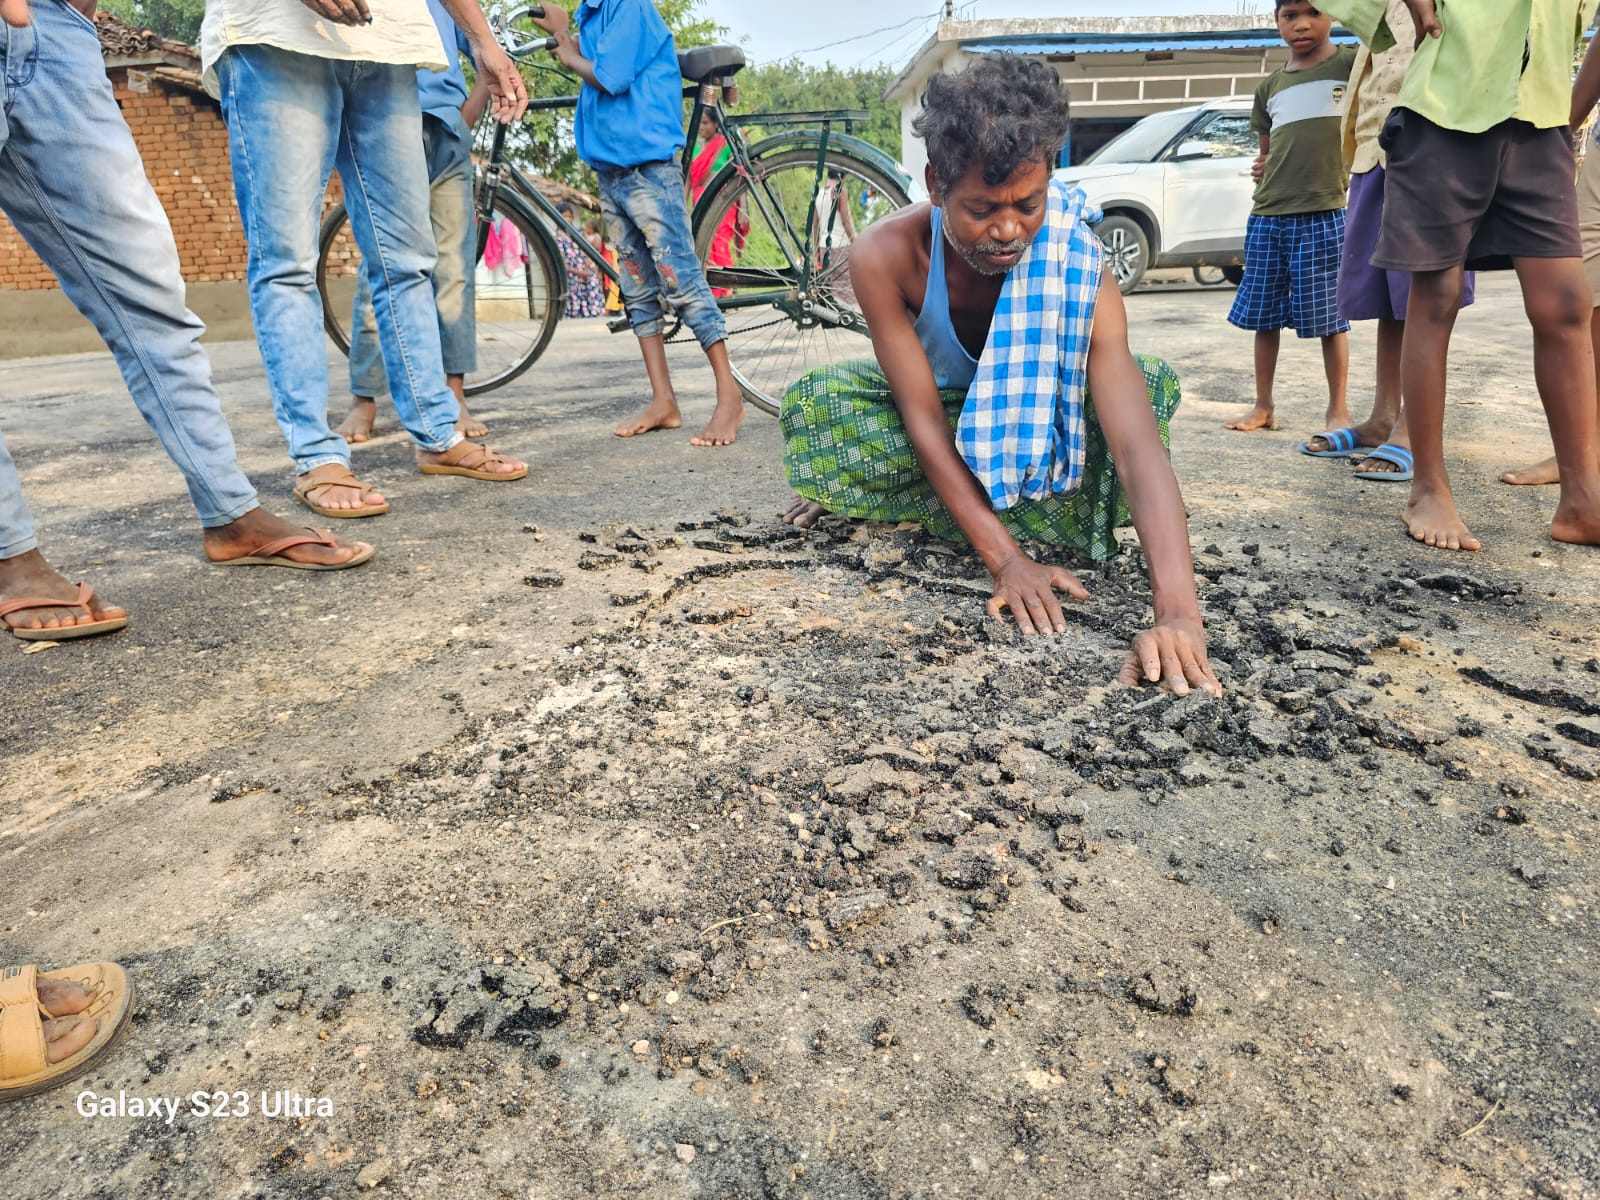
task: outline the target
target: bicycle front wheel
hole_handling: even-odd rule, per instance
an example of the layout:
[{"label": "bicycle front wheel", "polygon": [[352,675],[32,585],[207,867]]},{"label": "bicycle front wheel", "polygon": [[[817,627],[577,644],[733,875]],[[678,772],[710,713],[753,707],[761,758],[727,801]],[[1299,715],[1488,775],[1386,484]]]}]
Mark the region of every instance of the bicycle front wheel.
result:
[{"label": "bicycle front wheel", "polygon": [[[496,249],[492,255],[479,254],[474,281],[475,336],[477,368],[465,378],[465,394],[473,397],[499,388],[525,372],[547,347],[565,305],[565,276],[544,224],[510,193],[496,196],[494,211]],[[353,324],[362,318],[354,310],[362,263],[342,204],[331,210],[322,227],[317,275],[326,332],[343,354],[349,354]],[[479,245],[487,242],[480,230]]]},{"label": "bicycle front wheel", "polygon": [[785,390],[810,369],[870,353],[870,343],[847,273],[852,239],[882,217],[911,202],[899,182],[875,166],[846,153],[829,151],[820,175],[817,150],[793,149],[757,158],[749,175],[728,169],[696,208],[696,251],[728,324],[728,350],[735,375],[749,403],[776,416]]}]

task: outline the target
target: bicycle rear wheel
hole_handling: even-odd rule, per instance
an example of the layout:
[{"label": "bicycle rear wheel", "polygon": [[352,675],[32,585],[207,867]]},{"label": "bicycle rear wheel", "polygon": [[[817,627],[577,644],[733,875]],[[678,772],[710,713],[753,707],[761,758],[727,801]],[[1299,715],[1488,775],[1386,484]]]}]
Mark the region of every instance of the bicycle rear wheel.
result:
[{"label": "bicycle rear wheel", "polygon": [[[786,388],[812,368],[870,354],[870,341],[848,278],[849,234],[842,216],[847,207],[857,235],[878,219],[911,202],[899,182],[875,166],[849,154],[830,150],[826,156],[824,179],[839,178],[841,199],[819,201],[817,150],[794,149],[756,158],[749,176],[727,168],[696,210],[696,250],[728,325],[728,349],[734,373],[749,403],[775,416]],[[808,287],[801,289],[803,267],[809,255],[812,271]],[[738,232],[747,218],[748,233]]]},{"label": "bicycle rear wheel", "polygon": [[[514,196],[503,192],[495,198],[494,215],[502,253],[495,256],[495,267],[486,266],[481,252],[475,275],[475,301],[477,369],[466,376],[465,393],[473,397],[499,388],[525,372],[544,351],[563,312],[566,299],[565,273],[544,224]],[[317,275],[326,332],[343,354],[349,354],[354,301],[358,288],[361,257],[351,233],[343,204],[332,209],[322,227]]]}]

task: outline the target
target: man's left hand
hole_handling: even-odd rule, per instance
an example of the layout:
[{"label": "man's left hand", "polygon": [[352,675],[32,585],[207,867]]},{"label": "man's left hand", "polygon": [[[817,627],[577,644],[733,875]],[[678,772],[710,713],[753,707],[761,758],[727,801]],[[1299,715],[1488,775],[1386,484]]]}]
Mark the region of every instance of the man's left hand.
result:
[{"label": "man's left hand", "polygon": [[528,18],[536,25],[554,36],[561,37],[567,33],[570,25],[570,15],[562,5],[548,2],[542,6],[544,10],[543,16]]},{"label": "man's left hand", "polygon": [[1221,697],[1222,689],[1209,664],[1204,630],[1198,621],[1158,621],[1155,627],[1139,634],[1135,639],[1119,677],[1119,683],[1135,688],[1143,681],[1165,684],[1176,695],[1183,696],[1198,688],[1216,697]]},{"label": "man's left hand", "polygon": [[512,59],[495,43],[482,47],[475,47],[475,57],[480,76],[488,81],[488,86],[493,99],[492,107],[495,119],[504,124],[509,124],[522,116],[528,107],[528,96],[526,84]]},{"label": "man's left hand", "polygon": [[0,20],[6,24],[15,27],[27,26],[31,21],[29,0],[0,0]]}]

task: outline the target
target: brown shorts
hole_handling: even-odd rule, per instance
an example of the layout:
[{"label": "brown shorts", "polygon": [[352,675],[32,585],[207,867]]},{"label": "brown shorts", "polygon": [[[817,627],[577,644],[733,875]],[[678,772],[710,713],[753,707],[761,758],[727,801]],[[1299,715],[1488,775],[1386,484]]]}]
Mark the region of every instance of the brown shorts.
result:
[{"label": "brown shorts", "polygon": [[1395,109],[1379,138],[1389,157],[1382,231],[1371,263],[1383,269],[1424,272],[1463,266],[1475,270],[1508,269],[1516,258],[1581,258],[1574,155],[1567,128],[1538,129],[1525,122],[1509,119],[1478,135],[1444,129],[1411,110]]}]

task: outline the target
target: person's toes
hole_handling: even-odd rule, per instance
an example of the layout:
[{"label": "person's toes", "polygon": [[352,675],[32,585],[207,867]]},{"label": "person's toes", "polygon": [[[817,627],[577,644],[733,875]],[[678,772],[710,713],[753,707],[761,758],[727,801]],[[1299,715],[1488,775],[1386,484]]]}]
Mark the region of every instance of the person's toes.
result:
[{"label": "person's toes", "polygon": [[64,1017],[80,1013],[89,1007],[93,999],[90,993],[79,984],[73,981],[50,978],[38,978],[36,991],[40,1004],[51,1017]]},{"label": "person's toes", "polygon": [[92,1017],[76,1014],[43,1022],[44,1034],[46,1041],[46,1061],[51,1064],[62,1062],[87,1047],[95,1035],[98,1025]]}]

